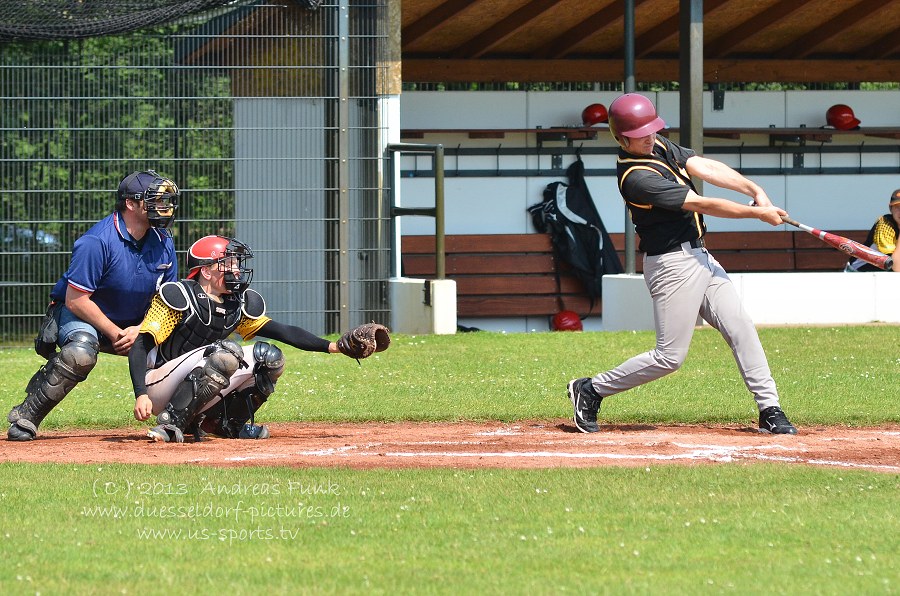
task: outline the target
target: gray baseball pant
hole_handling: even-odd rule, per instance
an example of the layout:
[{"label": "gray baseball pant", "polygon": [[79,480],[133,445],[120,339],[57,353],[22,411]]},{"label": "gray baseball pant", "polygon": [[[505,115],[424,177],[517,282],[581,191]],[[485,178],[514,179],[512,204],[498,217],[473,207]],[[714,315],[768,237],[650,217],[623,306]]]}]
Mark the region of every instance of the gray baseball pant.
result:
[{"label": "gray baseball pant", "polygon": [[593,389],[602,397],[607,397],[660,378],[679,369],[686,358],[698,315],[722,334],[732,351],[747,388],[753,395],[760,410],[779,404],[779,395],[755,326],[743,308],[736,290],[727,273],[705,248],[692,248],[685,242],[680,250],[655,256],[645,256],[643,261],[644,277],[653,302],[656,333],[656,347],[652,350],[629,359],[614,369],[596,375],[592,380]]},{"label": "gray baseball pant", "polygon": [[[206,361],[203,354],[207,346],[201,346],[165,363],[156,369],[149,369],[145,378],[149,397],[153,405],[152,414],[157,415],[164,410],[174,394],[176,389],[194,368],[204,365]],[[230,384],[222,392],[207,403],[200,411],[206,411],[221,400],[221,396],[255,385],[253,344],[243,346],[243,357],[245,362],[252,363],[249,367],[239,368],[230,379]],[[148,360],[155,358],[155,351],[148,356]]]}]

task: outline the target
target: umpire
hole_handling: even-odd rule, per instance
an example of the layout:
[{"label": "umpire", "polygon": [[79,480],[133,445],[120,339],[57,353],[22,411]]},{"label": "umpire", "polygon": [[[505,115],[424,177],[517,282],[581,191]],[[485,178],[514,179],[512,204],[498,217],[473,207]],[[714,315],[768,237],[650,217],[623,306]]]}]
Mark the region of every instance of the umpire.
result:
[{"label": "umpire", "polygon": [[150,170],[129,174],[119,184],[114,211],[94,225],[75,241],[70,264],[51,292],[51,302],[35,344],[36,352],[48,360],[29,380],[24,401],[12,408],[8,415],[8,439],[14,441],[31,441],[37,436],[37,428],[54,407],[79,383],[85,380],[96,364],[99,351],[126,356],[138,334],[138,326],[159,284],[178,279],[176,254],[169,228],[174,220],[180,192],[174,182]]},{"label": "umpire", "polygon": [[[582,433],[598,432],[597,415],[603,399],[667,375],[679,369],[686,358],[698,314],[720,333],[730,346],[745,383],[759,407],[759,431],[774,434],[794,434],[798,433],[780,407],[778,391],[754,325],[744,310],[737,293],[725,270],[705,248],[703,237],[705,233],[704,215],[738,219],[758,219],[776,227],[788,213],[774,206],[762,188],[723,163],[700,156],[655,133],[666,127],[650,100],[638,94],[624,94],[611,103],[609,111],[609,129],[620,147],[617,162],[618,185],[640,239],[639,249],[644,253],[643,274],[653,302],[656,336],[656,348],[632,358],[613,369],[589,378],[574,379],[568,383],[568,394],[574,408],[574,423]],[[752,200],[749,205],[698,194],[692,182],[692,175],[713,185],[748,195]]]}]

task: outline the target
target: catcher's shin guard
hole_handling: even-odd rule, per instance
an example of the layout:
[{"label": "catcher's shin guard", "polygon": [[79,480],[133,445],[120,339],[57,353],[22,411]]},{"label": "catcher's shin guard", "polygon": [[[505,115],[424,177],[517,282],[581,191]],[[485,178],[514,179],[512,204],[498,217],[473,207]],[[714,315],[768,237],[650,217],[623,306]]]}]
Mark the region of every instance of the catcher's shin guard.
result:
[{"label": "catcher's shin guard", "polygon": [[253,424],[255,414],[267,400],[267,396],[262,395],[256,387],[252,387],[232,392],[206,411],[207,416],[202,423],[202,430],[226,438],[257,439],[263,439],[269,436],[268,428],[264,425]]},{"label": "catcher's shin guard", "polygon": [[283,373],[285,364],[283,352],[276,346],[265,342],[260,341],[255,343],[253,348],[254,366],[254,378],[256,387],[264,400],[273,393],[275,385],[278,379]]},{"label": "catcher's shin guard", "polygon": [[148,436],[155,441],[171,442],[184,443],[184,434],[190,427],[197,441],[200,437],[199,424],[201,420],[195,420],[197,412],[229,385],[231,377],[237,370],[243,360],[237,354],[242,352],[235,342],[227,341],[234,346],[225,346],[223,342],[215,344],[206,350],[206,363],[193,369],[189,374],[177,387],[165,410],[157,416],[157,426],[148,431]]},{"label": "catcher's shin guard", "polygon": [[77,384],[85,379],[96,364],[99,350],[99,344],[96,338],[88,333],[81,331],[72,334],[59,352],[54,355],[33,375],[26,388],[26,397],[22,403],[12,408],[7,417],[11,425],[8,431],[8,439],[16,441],[30,441],[36,437],[38,426],[49,413]]},{"label": "catcher's shin guard", "polygon": [[227,397],[222,402],[222,414],[219,425],[220,433],[231,438],[252,439],[264,439],[269,437],[268,428],[264,425],[256,425],[254,419],[255,414],[273,392],[278,379],[284,371],[284,356],[282,351],[275,345],[260,341],[255,344],[253,349],[255,386],[238,392],[232,392],[230,401]]},{"label": "catcher's shin guard", "polygon": [[261,341],[253,346],[254,368],[254,386],[241,390],[232,392],[208,410],[202,427],[204,431],[228,438],[268,438],[267,426],[254,424],[254,414],[273,392],[278,379],[284,371],[284,357],[282,352],[277,346]]}]

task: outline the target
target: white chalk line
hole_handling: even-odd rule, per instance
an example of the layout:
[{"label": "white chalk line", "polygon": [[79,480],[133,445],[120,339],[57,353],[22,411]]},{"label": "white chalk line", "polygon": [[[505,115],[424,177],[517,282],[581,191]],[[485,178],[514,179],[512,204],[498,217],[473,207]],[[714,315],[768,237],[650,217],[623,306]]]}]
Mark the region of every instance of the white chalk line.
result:
[{"label": "white chalk line", "polygon": [[[802,442],[792,446],[778,443],[746,446],[680,443],[671,441],[655,441],[635,443],[607,440],[584,441],[582,436],[579,440],[544,440],[537,443],[549,446],[580,446],[584,447],[611,446],[624,447],[670,445],[686,451],[678,454],[545,451],[478,451],[436,450],[424,452],[420,451],[396,451],[407,447],[420,448],[424,446],[464,447],[469,446],[483,447],[485,442],[470,440],[448,441],[423,441],[391,442],[384,446],[394,450],[377,450],[384,444],[376,441],[363,444],[301,451],[289,454],[277,453],[265,453],[226,457],[225,461],[236,462],[304,457],[325,458],[342,457],[415,459],[420,458],[435,458],[562,459],[580,460],[599,459],[619,461],[704,461],[728,463],[738,460],[755,460],[877,470],[881,471],[900,472],[900,466],[885,464],[870,464],[763,453],[776,451],[787,452],[807,450]],[[496,431],[475,433],[479,436],[505,436],[522,434],[519,426]],[[845,439],[833,439],[829,440],[864,441],[873,440],[869,437],[858,436]],[[897,435],[891,431],[878,431],[872,434]],[[208,458],[193,460],[199,462]]]},{"label": "white chalk line", "polygon": [[347,457],[406,458],[410,459],[425,458],[461,458],[536,459],[570,459],[575,460],[598,459],[626,461],[706,461],[726,463],[747,459],[826,466],[900,472],[900,466],[881,464],[871,464],[775,455],[768,455],[754,451],[777,450],[792,451],[787,447],[778,444],[767,446],[739,447],[714,445],[699,446],[675,445],[684,448],[694,448],[679,454],[576,452],[548,451],[481,451],[477,452],[455,451],[406,452],[402,451],[361,451],[354,447],[331,448],[297,452],[293,455],[300,457]]}]

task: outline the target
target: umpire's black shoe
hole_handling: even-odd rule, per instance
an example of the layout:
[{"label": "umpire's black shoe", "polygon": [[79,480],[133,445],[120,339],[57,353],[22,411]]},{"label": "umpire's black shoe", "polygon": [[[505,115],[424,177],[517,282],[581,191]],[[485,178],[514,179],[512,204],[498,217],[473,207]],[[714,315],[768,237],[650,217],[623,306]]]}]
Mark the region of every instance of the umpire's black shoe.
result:
[{"label": "umpire's black shoe", "polygon": [[759,423],[760,432],[775,434],[789,434],[793,435],[797,434],[797,430],[790,422],[780,407],[776,406],[770,406],[760,412]]},{"label": "umpire's black shoe", "polygon": [[573,420],[578,430],[584,433],[594,433],[600,431],[597,422],[597,415],[599,411],[602,398],[597,395],[592,386],[591,378],[579,378],[568,382],[567,392],[574,408]]}]

